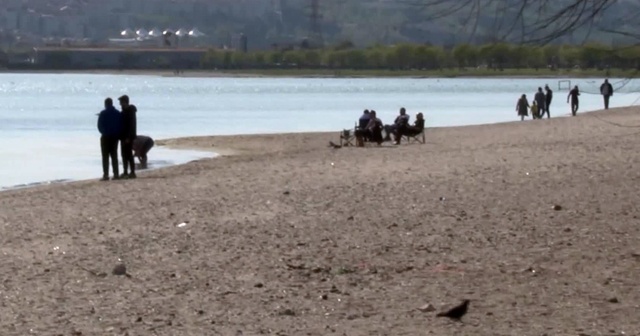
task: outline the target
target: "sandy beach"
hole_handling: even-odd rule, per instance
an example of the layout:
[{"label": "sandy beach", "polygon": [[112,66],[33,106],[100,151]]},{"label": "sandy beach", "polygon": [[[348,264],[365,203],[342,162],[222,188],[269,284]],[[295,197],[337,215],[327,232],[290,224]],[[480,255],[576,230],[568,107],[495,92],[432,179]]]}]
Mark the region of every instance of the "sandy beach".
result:
[{"label": "sandy beach", "polygon": [[[0,295],[1,335],[503,335],[640,335],[640,275],[640,155],[640,109],[635,107],[584,114],[577,117],[466,127],[428,129],[426,144],[359,148],[329,148],[328,141],[338,142],[338,133],[322,133],[186,138],[160,141],[170,147],[212,150],[223,156],[139,174],[138,180],[100,182],[96,180],[0,192]],[[435,317],[437,312],[470,298],[470,311],[459,323]],[[111,274],[120,259],[126,266],[128,276]]]}]

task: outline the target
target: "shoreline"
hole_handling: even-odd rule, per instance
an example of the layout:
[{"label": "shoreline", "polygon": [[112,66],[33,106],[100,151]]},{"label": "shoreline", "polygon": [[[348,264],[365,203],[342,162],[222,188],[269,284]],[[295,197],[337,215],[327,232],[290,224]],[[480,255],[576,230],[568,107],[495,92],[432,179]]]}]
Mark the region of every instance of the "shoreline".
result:
[{"label": "shoreline", "polygon": [[[212,159],[223,156],[217,152],[210,149],[202,148],[177,147],[166,146],[158,143],[160,140],[155,144],[159,147],[163,147],[170,150],[186,152],[197,152],[201,153],[198,158],[192,159],[187,161],[174,158],[177,162],[171,163],[172,161],[160,160],[162,163],[157,166],[151,165],[144,169],[140,169],[140,163],[136,163],[136,172],[139,174],[145,174],[152,171],[164,169],[182,165],[201,160]],[[75,179],[71,178],[65,178],[35,181],[0,187],[0,193],[9,191],[29,189],[44,187],[53,187],[61,185],[72,184],[82,182],[88,182],[101,179],[100,178],[98,173],[97,177],[85,178],[79,178]],[[121,166],[123,162],[119,161],[119,165]],[[152,159],[150,163],[154,163]]]},{"label": "shoreline", "polygon": [[144,76],[175,78],[420,78],[432,78],[436,79],[449,78],[465,78],[514,79],[537,78],[543,79],[582,78],[640,78],[640,72],[633,70],[613,70],[608,76],[605,71],[595,70],[560,70],[556,71],[527,69],[506,69],[502,71],[484,69],[463,71],[449,69],[440,71],[436,70],[328,70],[296,69],[243,70],[186,70],[177,76],[172,70],[87,70],[0,70],[0,74],[78,74],[101,75]]},{"label": "shoreline", "polygon": [[[174,168],[194,162],[225,157],[237,156],[278,154],[278,149],[264,148],[264,141],[270,142],[283,137],[312,137],[327,136],[327,144],[331,141],[338,143],[340,131],[319,131],[317,132],[288,132],[218,135],[188,136],[184,137],[160,139],[156,140],[156,145],[169,149],[183,151],[194,151],[213,154],[212,156],[195,159],[187,162],[165,165],[160,167],[137,170],[143,173],[150,171]],[[86,179],[59,179],[48,181],[38,181],[0,188],[0,193],[9,191],[47,187],[94,181],[100,178],[99,177]],[[440,129],[440,130],[508,125],[522,123],[518,120],[480,124],[449,126],[427,127],[427,129]],[[579,112],[578,116],[584,116],[606,114],[607,110]],[[552,119],[572,118],[570,114],[556,116]],[[632,108],[634,107],[613,108],[609,111]],[[394,147],[383,144],[383,147]],[[526,120],[533,123],[533,120]]]}]

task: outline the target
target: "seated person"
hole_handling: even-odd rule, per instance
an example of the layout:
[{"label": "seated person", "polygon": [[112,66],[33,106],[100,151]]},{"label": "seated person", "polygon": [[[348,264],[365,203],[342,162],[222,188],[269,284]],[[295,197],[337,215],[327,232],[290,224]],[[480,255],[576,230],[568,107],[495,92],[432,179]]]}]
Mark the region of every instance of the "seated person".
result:
[{"label": "seated person", "polygon": [[394,133],[395,139],[396,144],[400,144],[402,136],[414,136],[418,135],[424,131],[425,123],[424,116],[423,118],[423,113],[419,112],[416,116],[416,120],[414,125],[407,125],[403,127],[398,128],[396,132]]},{"label": "seated person", "polygon": [[133,142],[132,146],[134,154],[134,156],[138,158],[140,162],[142,168],[147,168],[147,155],[148,153],[154,145],[154,141],[151,137],[143,135],[138,135]]},{"label": "seated person", "polygon": [[359,129],[365,129],[367,126],[369,122],[370,118],[370,114],[369,110],[364,110],[363,114],[359,119],[359,121],[358,125]]},{"label": "seated person", "polygon": [[372,110],[369,114],[370,118],[369,122],[365,128],[356,130],[355,134],[358,139],[359,146],[361,144],[360,139],[366,138],[379,144],[383,143],[382,142],[382,131],[383,125],[381,120],[376,117],[376,112]]},{"label": "seated person", "polygon": [[385,125],[384,127],[386,134],[385,141],[391,141],[390,135],[396,133],[397,129],[399,129],[405,127],[409,125],[409,122],[410,116],[406,114],[406,110],[405,108],[401,108],[399,113],[400,113],[396,118],[393,125]]}]

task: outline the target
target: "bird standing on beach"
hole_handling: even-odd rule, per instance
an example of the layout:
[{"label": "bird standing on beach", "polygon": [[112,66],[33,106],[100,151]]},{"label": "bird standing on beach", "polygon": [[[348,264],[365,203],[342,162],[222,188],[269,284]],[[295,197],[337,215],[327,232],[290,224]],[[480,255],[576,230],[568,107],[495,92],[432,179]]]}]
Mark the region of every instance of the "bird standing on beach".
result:
[{"label": "bird standing on beach", "polygon": [[456,306],[445,312],[438,313],[436,316],[439,317],[447,317],[458,321],[467,313],[470,300],[464,300],[460,305]]}]

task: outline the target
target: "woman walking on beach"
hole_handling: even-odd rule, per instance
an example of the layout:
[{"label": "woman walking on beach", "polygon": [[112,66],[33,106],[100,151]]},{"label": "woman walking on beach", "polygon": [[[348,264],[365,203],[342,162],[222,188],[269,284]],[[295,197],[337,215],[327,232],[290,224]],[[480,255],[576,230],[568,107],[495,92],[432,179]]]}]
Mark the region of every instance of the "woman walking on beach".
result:
[{"label": "woman walking on beach", "polygon": [[521,118],[522,122],[524,119],[527,115],[528,117],[528,111],[530,107],[525,94],[523,94],[517,103],[516,110]]}]

